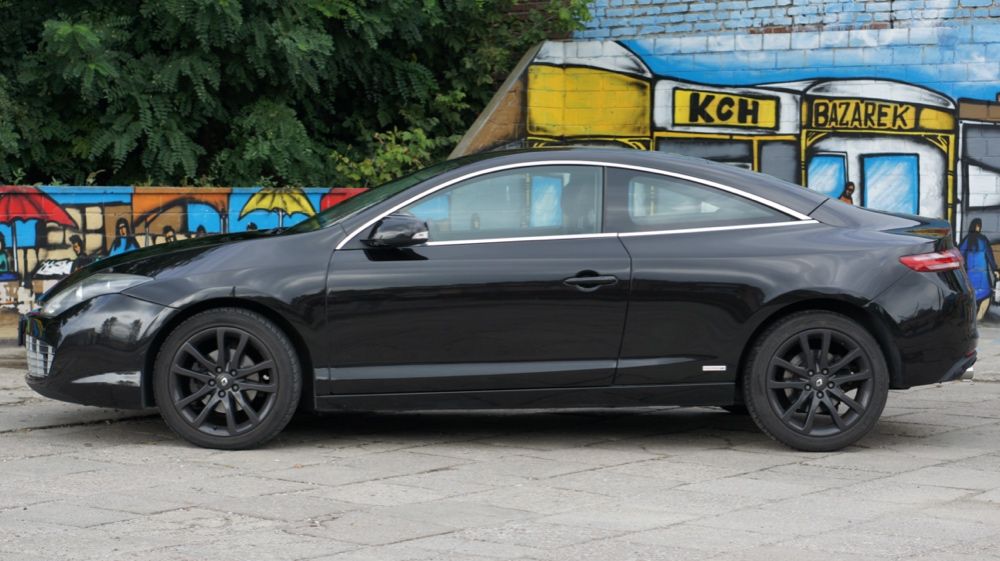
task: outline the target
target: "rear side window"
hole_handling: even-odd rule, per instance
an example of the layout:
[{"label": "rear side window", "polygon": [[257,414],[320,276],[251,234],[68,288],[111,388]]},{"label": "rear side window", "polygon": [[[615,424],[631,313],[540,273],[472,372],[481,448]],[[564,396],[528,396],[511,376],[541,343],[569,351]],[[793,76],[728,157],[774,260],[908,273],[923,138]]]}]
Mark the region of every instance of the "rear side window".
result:
[{"label": "rear side window", "polygon": [[606,195],[608,200],[607,230],[615,232],[638,232],[771,223],[790,221],[791,217],[770,207],[720,189],[681,179],[655,174],[624,169],[607,168],[608,186]]}]

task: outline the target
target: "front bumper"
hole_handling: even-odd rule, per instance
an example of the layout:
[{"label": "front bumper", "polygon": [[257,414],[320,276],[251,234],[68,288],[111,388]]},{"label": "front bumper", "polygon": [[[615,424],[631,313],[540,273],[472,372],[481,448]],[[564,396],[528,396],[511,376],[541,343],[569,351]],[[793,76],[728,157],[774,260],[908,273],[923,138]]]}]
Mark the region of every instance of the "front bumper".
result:
[{"label": "front bumper", "polygon": [[173,309],[120,294],[98,296],[55,317],[45,317],[33,312],[22,317],[21,326],[28,359],[27,383],[36,392],[50,398],[87,405],[133,409],[148,407],[152,404],[152,393],[143,374],[147,369],[150,349],[156,334]]}]

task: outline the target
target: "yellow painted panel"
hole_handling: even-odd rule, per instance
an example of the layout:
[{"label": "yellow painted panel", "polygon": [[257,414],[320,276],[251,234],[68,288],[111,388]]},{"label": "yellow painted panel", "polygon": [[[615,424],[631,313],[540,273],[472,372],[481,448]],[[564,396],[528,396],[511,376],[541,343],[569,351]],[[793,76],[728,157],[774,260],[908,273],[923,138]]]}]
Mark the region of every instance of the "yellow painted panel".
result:
[{"label": "yellow painted panel", "polygon": [[937,109],[929,108],[924,108],[920,110],[919,122],[920,128],[930,130],[941,130],[950,131],[954,130],[955,123],[953,115],[951,113]]},{"label": "yellow painted panel", "polygon": [[674,108],[674,125],[721,127],[739,127],[777,129],[779,101],[778,97],[740,95],[711,91],[692,90],[677,88],[674,92],[673,102]]},{"label": "yellow painted panel", "polygon": [[565,68],[533,64],[528,70],[527,115],[528,134],[559,137],[576,136],[648,136],[650,132],[650,84],[643,79],[598,69],[570,67]]}]

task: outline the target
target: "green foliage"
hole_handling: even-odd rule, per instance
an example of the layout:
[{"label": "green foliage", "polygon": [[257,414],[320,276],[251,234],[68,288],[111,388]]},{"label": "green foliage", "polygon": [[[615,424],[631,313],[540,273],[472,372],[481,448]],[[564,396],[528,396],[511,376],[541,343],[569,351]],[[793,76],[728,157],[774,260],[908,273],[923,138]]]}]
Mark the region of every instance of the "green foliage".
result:
[{"label": "green foliage", "polygon": [[234,133],[234,146],[221,149],[214,157],[211,173],[213,177],[254,177],[283,179],[301,177],[305,178],[320,177],[324,171],[323,160],[327,150],[315,143],[305,125],[298,119],[294,110],[286,105],[267,100],[261,100],[250,105],[231,122]]},{"label": "green foliage", "polygon": [[433,138],[429,138],[423,129],[417,128],[411,130],[401,131],[394,129],[387,132],[374,134],[373,139],[378,144],[372,155],[360,159],[335,152],[332,154],[337,170],[351,186],[366,187],[376,186],[428,165],[432,162],[441,149],[452,146],[460,139],[460,135]]},{"label": "green foliage", "polygon": [[143,0],[0,0],[0,147],[0,182],[10,181],[127,184],[223,184],[372,185],[444,157],[527,48],[545,37],[567,34],[588,17],[585,0],[554,0],[542,9],[518,13],[516,0]]},{"label": "green foliage", "polygon": [[20,137],[13,123],[13,117],[15,113],[15,105],[9,96],[7,79],[0,74],[0,115],[12,117],[0,119],[0,183],[5,183],[14,179],[23,179],[23,169],[13,167],[8,161],[13,156],[19,152]]}]

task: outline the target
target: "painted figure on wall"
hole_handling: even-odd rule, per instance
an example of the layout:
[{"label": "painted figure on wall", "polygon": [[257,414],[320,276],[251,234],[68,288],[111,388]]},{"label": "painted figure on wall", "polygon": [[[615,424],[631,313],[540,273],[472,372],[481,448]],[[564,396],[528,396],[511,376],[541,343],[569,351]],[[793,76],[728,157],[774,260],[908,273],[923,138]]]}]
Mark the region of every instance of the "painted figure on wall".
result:
[{"label": "painted figure on wall", "polygon": [[7,258],[6,241],[4,235],[0,232],[0,273],[6,273],[10,272],[10,267],[8,257]]},{"label": "painted figure on wall", "polygon": [[855,184],[852,182],[847,182],[842,193],[840,193],[839,200],[848,204],[854,204],[853,200],[853,196],[855,189]]},{"label": "painted figure on wall", "polygon": [[20,279],[19,275],[16,270],[14,259],[16,259],[16,246],[13,254],[8,255],[6,240],[4,235],[0,232],[0,281],[15,281]]},{"label": "painted figure on wall", "polygon": [[163,237],[164,243],[170,243],[176,241],[176,232],[172,226],[166,225],[163,229]]},{"label": "painted figure on wall", "polygon": [[960,249],[962,253],[968,275],[974,290],[978,309],[978,318],[982,319],[988,309],[993,289],[993,281],[1000,276],[990,243],[987,237],[981,233],[982,227],[982,219],[976,218],[971,221],[967,235],[960,243]]},{"label": "painted figure on wall", "polygon": [[119,218],[116,223],[116,237],[112,243],[108,252],[108,256],[113,256],[137,249],[139,249],[139,245],[136,239],[132,233],[128,221],[124,218]]},{"label": "painted figure on wall", "polygon": [[72,264],[71,271],[75,271],[80,268],[86,266],[94,261],[94,257],[86,255],[84,240],[78,235],[74,234],[69,238],[72,250],[73,250],[75,257]]},{"label": "painted figure on wall", "polygon": [[194,238],[201,238],[207,236],[207,231],[204,225],[199,225],[194,233]]}]

